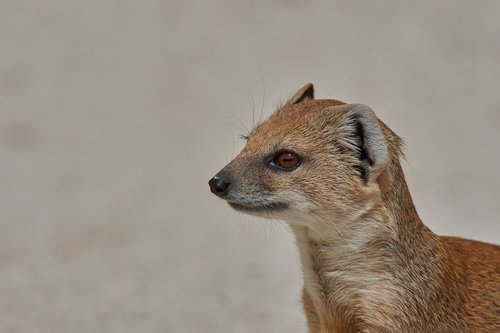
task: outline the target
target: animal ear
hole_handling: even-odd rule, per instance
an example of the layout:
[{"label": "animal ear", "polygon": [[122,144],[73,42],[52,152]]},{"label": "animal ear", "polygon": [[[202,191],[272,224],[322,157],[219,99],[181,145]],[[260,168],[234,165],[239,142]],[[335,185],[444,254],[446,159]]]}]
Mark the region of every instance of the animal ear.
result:
[{"label": "animal ear", "polygon": [[304,86],[298,91],[286,102],[285,106],[287,106],[303,102],[307,100],[313,100],[314,98],[314,88],[312,83],[309,83]]},{"label": "animal ear", "polygon": [[348,149],[352,150],[358,157],[360,165],[356,165],[366,186],[372,178],[378,176],[386,162],[388,158],[388,148],[379,122],[374,112],[368,106],[360,104],[352,104],[347,112],[346,125],[347,133],[343,136],[343,141],[346,145]]}]

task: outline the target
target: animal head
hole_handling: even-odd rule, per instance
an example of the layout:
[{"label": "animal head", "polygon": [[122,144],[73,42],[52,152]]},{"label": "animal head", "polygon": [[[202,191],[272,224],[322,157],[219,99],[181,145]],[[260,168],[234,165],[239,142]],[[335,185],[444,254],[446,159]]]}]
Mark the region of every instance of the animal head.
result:
[{"label": "animal head", "polygon": [[242,151],[227,165],[209,181],[211,191],[219,197],[227,201],[232,208],[245,213],[268,218],[274,218],[286,220],[292,223],[315,223],[310,217],[326,215],[345,220],[354,218],[373,205],[380,201],[380,185],[377,180],[387,164],[391,153],[392,132],[379,120],[368,106],[360,104],[347,104],[334,100],[314,100],[313,84],[308,84],[301,89],[287,102],[272,115],[252,130]]}]

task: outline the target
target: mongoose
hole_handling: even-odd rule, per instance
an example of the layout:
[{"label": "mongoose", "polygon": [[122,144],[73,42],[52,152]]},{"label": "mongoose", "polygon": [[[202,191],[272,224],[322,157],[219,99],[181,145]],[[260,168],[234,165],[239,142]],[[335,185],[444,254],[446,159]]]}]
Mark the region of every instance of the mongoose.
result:
[{"label": "mongoose", "polygon": [[315,100],[313,85],[308,83],[272,115],[252,130],[242,151],[209,182],[211,191],[238,211],[266,218],[285,220],[289,224],[298,244],[304,278],[303,303],[310,333],[378,332],[395,333],[431,333],[500,332],[500,246],[459,238],[438,236],[422,223],[413,204],[400,163],[402,156],[402,140],[365,105],[344,103],[336,100]]}]

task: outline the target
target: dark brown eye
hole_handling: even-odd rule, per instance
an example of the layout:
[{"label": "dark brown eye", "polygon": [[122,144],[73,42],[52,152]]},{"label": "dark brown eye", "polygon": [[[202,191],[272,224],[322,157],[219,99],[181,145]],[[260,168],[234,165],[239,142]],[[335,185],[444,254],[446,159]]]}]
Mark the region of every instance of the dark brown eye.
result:
[{"label": "dark brown eye", "polygon": [[283,169],[288,170],[295,168],[298,165],[299,161],[298,157],[294,153],[288,152],[281,152],[276,156],[275,161],[276,165],[277,165]]}]

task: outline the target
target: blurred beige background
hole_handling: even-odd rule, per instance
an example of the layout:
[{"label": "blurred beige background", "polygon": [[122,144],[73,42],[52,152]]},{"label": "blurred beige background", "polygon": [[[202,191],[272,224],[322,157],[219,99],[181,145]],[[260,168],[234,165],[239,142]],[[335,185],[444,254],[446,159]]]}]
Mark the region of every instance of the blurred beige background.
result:
[{"label": "blurred beige background", "polygon": [[1,0],[0,9],[0,332],[305,332],[300,302],[301,275],[295,246],[285,226],[240,215],[209,193],[207,180],[242,148],[238,118],[251,127],[252,119],[251,93],[257,114],[270,115],[274,106],[308,81],[316,84],[317,97],[369,104],[407,143],[407,175],[419,212],[426,223],[438,233],[463,236],[491,242],[500,242],[500,19],[500,2],[415,1],[405,5],[391,1],[364,2],[352,1],[125,1]]}]

